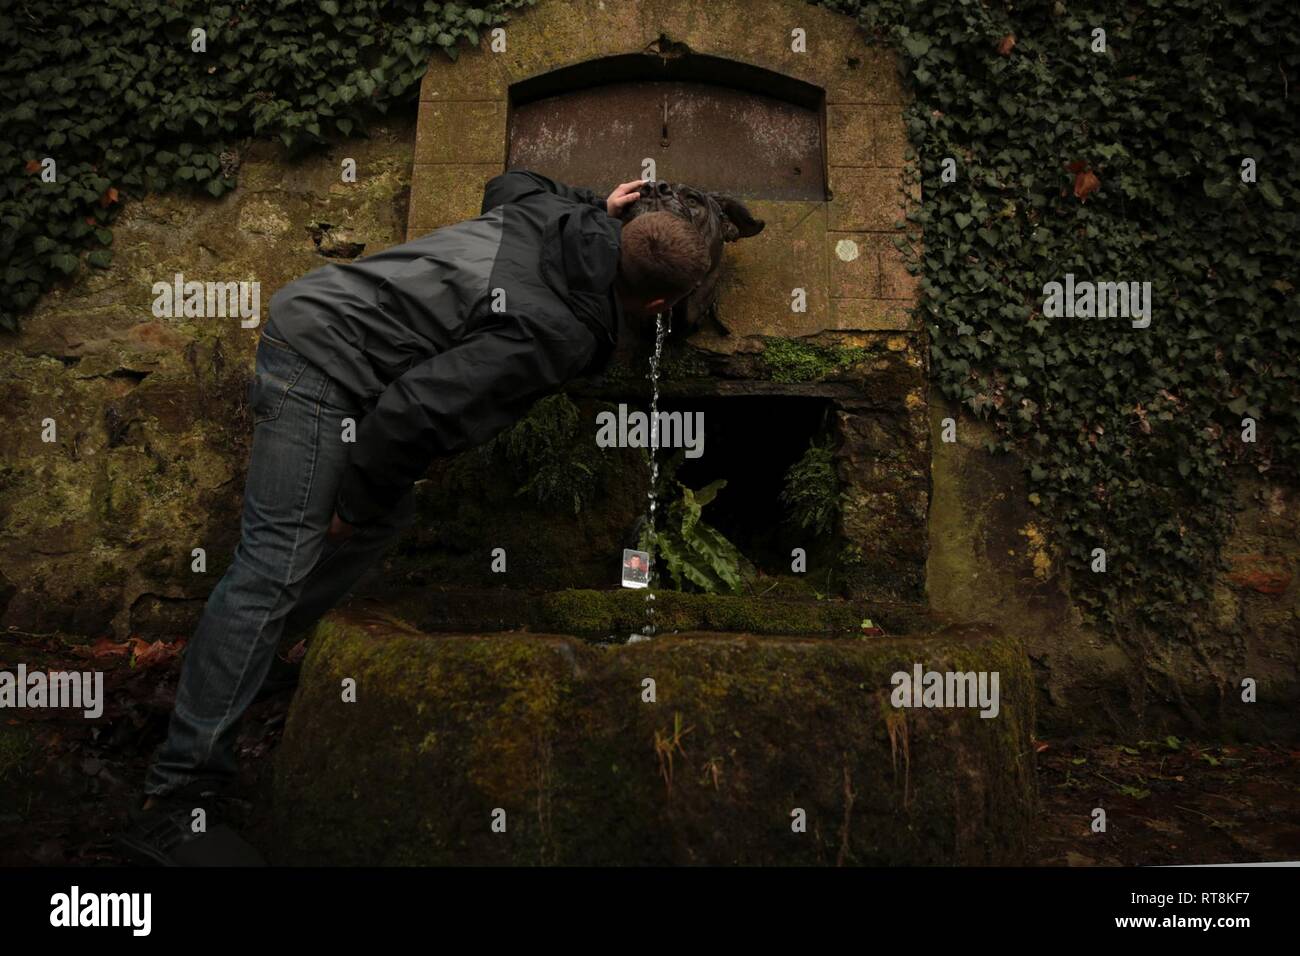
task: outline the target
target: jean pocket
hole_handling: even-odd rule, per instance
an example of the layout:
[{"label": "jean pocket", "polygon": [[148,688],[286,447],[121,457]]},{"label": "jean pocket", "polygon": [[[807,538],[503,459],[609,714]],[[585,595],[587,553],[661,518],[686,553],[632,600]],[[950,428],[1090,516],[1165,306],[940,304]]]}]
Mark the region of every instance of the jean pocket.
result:
[{"label": "jean pocket", "polygon": [[264,341],[281,349],[292,352],[294,351],[293,347],[286,341],[270,331],[270,326],[268,322],[268,325],[263,327],[259,342],[259,346],[263,340]]},{"label": "jean pocket", "polygon": [[269,342],[264,335],[258,347],[256,358],[256,373],[249,387],[248,402],[254,425],[273,420],[279,416],[289,394],[298,383],[309,364],[308,360],[287,346]]}]

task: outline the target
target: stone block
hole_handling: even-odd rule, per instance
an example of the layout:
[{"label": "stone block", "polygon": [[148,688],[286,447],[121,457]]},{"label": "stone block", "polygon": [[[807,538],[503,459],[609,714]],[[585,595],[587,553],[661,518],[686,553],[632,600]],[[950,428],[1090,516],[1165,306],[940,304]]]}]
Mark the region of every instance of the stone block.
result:
[{"label": "stone block", "polygon": [[827,123],[826,133],[828,162],[830,166],[861,167],[876,165],[873,138],[875,107],[855,104],[828,104],[826,113]]},{"label": "stone block", "polygon": [[479,164],[456,164],[417,165],[412,170],[411,205],[407,235],[408,241],[432,230],[477,216],[480,210],[484,188],[489,180],[503,171],[501,163]]},{"label": "stone block", "polygon": [[565,2],[561,0],[541,0],[533,6],[517,12],[505,27],[506,49],[497,55],[505,78],[510,84],[560,68],[607,55],[603,38],[594,38],[587,17],[587,8],[595,4]]},{"label": "stone block", "polygon": [[909,315],[906,304],[898,301],[875,298],[839,298],[831,300],[830,328],[845,331],[913,331],[919,329],[919,323]]},{"label": "stone block", "polygon": [[894,106],[878,106],[871,109],[871,161],[865,165],[888,167],[903,167],[906,162],[906,152],[909,146],[906,125],[902,113]]},{"label": "stone block", "polygon": [[473,164],[504,164],[506,148],[506,105],[504,101],[430,101],[420,103],[414,159],[414,165],[446,163]]},{"label": "stone block", "polygon": [[[727,246],[717,305],[718,319],[732,335],[803,336],[823,330],[827,319],[827,288],[826,205],[821,203],[756,201],[748,204],[752,212],[767,223],[761,234]],[[797,288],[805,290],[805,312],[794,312],[792,291]]]},{"label": "stone block", "polygon": [[830,206],[829,228],[834,231],[892,232],[896,230],[896,222],[903,221],[907,210],[907,198],[901,169],[838,167],[830,168],[830,188],[832,195]]},{"label": "stone block", "polygon": [[441,52],[435,54],[422,81],[420,95],[421,102],[449,100],[505,100],[508,82],[501,67],[500,54],[490,51],[488,36],[484,36],[476,49],[462,49],[454,61]]},{"label": "stone block", "polygon": [[876,234],[860,233],[828,232],[826,238],[830,271],[830,294],[832,298],[881,298],[881,268],[879,247],[879,238]]}]

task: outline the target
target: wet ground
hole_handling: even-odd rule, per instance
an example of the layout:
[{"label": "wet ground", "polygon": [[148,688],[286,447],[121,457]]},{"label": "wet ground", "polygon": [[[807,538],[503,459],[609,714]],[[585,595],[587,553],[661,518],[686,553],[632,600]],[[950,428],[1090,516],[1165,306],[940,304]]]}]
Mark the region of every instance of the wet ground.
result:
[{"label": "wet ground", "polygon": [[[1039,740],[1037,759],[1041,806],[1030,862],[1043,865],[1147,865],[1300,860],[1300,749],[1282,746],[1227,745],[1169,737],[1157,740]],[[115,865],[128,862],[111,840],[144,774],[150,754],[164,734],[179,667],[178,644],[100,641],[76,645],[57,636],[9,633],[0,649],[0,669],[13,670],[21,659],[32,669],[105,671],[105,715],[92,723],[73,713],[5,709],[0,739],[20,749],[21,777],[0,783],[0,866],[59,865]],[[256,703],[242,724],[238,745],[242,771],[237,819],[254,845],[270,846],[269,800],[271,759],[284,725],[292,688],[286,687]],[[291,677],[301,646],[286,649],[276,673]],[[1105,832],[1093,832],[1094,809],[1105,810]]]},{"label": "wet ground", "polygon": [[[1038,766],[1041,812],[1033,853],[1035,863],[1050,865],[1157,865],[1300,860],[1300,749],[1281,746],[1224,745],[1169,737],[1158,740],[1116,742],[1108,741],[1039,742]],[[1106,832],[1092,832],[1094,808],[1105,810]]]}]

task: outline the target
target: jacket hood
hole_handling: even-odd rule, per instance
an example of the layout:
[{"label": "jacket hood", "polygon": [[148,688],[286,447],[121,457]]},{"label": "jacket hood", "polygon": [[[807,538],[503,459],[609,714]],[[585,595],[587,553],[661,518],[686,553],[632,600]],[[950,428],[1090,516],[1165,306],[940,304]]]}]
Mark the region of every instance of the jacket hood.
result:
[{"label": "jacket hood", "polygon": [[548,222],[543,232],[542,277],[573,314],[591,330],[598,343],[598,355],[593,365],[601,365],[617,342],[620,310],[612,290],[619,263],[622,223],[595,207],[576,204]]}]

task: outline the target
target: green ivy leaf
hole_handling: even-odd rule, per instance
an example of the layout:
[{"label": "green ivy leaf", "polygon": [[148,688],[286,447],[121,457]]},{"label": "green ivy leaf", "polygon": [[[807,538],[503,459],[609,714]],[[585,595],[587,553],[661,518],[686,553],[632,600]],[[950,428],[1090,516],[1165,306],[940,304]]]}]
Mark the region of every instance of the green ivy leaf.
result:
[{"label": "green ivy leaf", "polygon": [[905,38],[902,42],[903,47],[914,59],[918,59],[922,57],[930,50],[932,43],[927,37],[914,35]]}]

